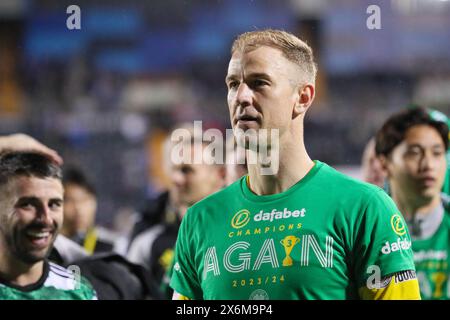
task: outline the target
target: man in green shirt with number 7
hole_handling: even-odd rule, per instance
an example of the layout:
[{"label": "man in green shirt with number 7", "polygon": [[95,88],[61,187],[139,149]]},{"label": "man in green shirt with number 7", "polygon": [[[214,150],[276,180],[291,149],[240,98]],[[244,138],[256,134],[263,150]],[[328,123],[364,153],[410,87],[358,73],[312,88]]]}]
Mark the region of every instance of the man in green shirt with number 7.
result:
[{"label": "man in green shirt with number 7", "polygon": [[305,115],[314,100],[316,68],[311,48],[292,34],[277,29],[243,33],[233,43],[226,81],[231,122],[238,143],[245,147],[249,173],[226,188],[206,198],[189,208],[184,218],[178,235],[171,284],[176,299],[420,299],[419,289],[414,267],[410,237],[402,216],[393,202],[380,188],[356,181],[339,173],[324,163],[311,160],[304,145],[303,124]]}]

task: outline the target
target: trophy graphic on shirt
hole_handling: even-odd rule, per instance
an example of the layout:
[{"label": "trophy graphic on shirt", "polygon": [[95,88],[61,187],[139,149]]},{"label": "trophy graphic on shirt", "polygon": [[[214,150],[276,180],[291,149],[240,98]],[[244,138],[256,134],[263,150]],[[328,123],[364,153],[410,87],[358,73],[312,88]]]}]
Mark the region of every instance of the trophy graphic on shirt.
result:
[{"label": "trophy graphic on shirt", "polygon": [[287,256],[283,259],[282,266],[291,266],[293,265],[293,261],[290,255],[295,245],[299,243],[300,239],[292,235],[286,237],[280,241],[281,245],[284,247],[286,255]]}]

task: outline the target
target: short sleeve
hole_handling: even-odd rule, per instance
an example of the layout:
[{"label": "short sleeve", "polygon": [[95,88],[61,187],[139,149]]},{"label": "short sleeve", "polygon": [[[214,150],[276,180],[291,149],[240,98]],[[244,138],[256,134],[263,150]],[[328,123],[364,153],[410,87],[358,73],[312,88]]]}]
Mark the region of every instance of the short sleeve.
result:
[{"label": "short sleeve", "polygon": [[354,271],[358,287],[366,285],[368,278],[379,275],[381,278],[400,271],[411,270],[415,270],[410,235],[403,217],[393,201],[385,192],[380,189],[371,195],[362,210],[357,221],[353,252],[354,262]]},{"label": "short sleeve", "polygon": [[195,264],[195,255],[193,254],[195,251],[194,244],[193,229],[195,226],[194,221],[190,218],[193,213],[189,208],[182,221],[178,235],[175,250],[173,265],[172,275],[170,283],[170,287],[180,294],[191,299],[199,300],[203,298],[202,290],[200,284],[197,274],[197,267]]}]

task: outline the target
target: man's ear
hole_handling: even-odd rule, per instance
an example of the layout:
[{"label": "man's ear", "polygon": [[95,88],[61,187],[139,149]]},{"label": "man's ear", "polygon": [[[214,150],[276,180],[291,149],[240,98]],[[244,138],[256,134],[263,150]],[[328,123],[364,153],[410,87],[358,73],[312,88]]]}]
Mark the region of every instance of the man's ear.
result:
[{"label": "man's ear", "polygon": [[388,169],[388,158],[384,155],[378,155],[380,156],[376,156],[376,157],[379,161],[382,169],[386,176],[390,175],[389,174]]},{"label": "man's ear", "polygon": [[292,115],[293,119],[300,115],[304,114],[308,109],[311,105],[314,99],[315,95],[315,86],[312,84],[308,84],[297,87],[298,93],[296,97],[296,101],[294,106],[293,113]]}]

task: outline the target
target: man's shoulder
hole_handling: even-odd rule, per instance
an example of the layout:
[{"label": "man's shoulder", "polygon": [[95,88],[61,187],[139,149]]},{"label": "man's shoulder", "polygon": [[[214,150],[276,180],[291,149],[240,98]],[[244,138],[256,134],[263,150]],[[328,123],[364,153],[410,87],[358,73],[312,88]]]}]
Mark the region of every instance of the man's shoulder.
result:
[{"label": "man's shoulder", "polygon": [[44,287],[53,288],[59,291],[64,292],[70,292],[70,296],[73,298],[86,299],[92,299],[96,298],[95,292],[92,286],[86,278],[82,277],[80,270],[77,266],[69,266],[69,269],[49,261],[49,270],[48,275],[44,283]]},{"label": "man's shoulder", "polygon": [[345,214],[346,218],[361,222],[363,217],[368,217],[371,219],[376,219],[386,214],[391,214],[397,211],[396,207],[393,201],[382,188],[372,184],[364,182],[348,176],[327,165],[324,165],[319,183],[316,187],[317,193],[322,197],[326,196],[326,202],[337,208],[336,212]]},{"label": "man's shoulder", "polygon": [[210,214],[216,212],[222,212],[223,208],[229,207],[231,201],[236,201],[242,194],[241,185],[242,181],[246,176],[242,177],[228,186],[223,188],[218,191],[214,193],[209,195],[191,206],[183,219],[183,220],[190,216],[192,217],[191,212],[196,212],[195,216],[199,218],[199,213],[203,212]]},{"label": "man's shoulder", "polygon": [[196,203],[189,208],[192,210],[196,210],[208,207],[220,205],[227,202],[232,198],[234,199],[240,195],[242,195],[241,184],[243,178],[244,180],[246,176],[242,177],[228,186],[223,188],[216,192],[209,195]]},{"label": "man's shoulder", "polygon": [[46,281],[45,280],[44,286],[49,287],[53,287],[60,290],[71,290],[75,289],[76,285],[76,267],[69,267],[70,269],[64,267],[49,261],[49,270]]},{"label": "man's shoulder", "polygon": [[96,226],[95,229],[95,233],[97,237],[97,243],[96,241],[95,251],[96,253],[101,252],[110,252],[114,250],[115,246],[115,245],[120,238],[119,234],[113,231],[108,229],[101,226]]},{"label": "man's shoulder", "polygon": [[127,254],[127,259],[132,262],[137,264],[148,265],[149,263],[153,246],[156,240],[159,237],[167,230],[167,226],[163,224],[157,224],[144,231],[137,236],[130,244]]},{"label": "man's shoulder", "polygon": [[48,277],[55,277],[72,278],[74,277],[73,272],[67,268],[53,262],[49,261],[48,266],[49,264],[49,272]]},{"label": "man's shoulder", "polygon": [[324,183],[327,189],[338,194],[344,193],[348,196],[363,197],[371,197],[375,194],[385,193],[384,190],[379,187],[374,185],[357,179],[349,176],[343,173],[324,163],[323,164],[322,169],[320,173],[320,181]]},{"label": "man's shoulder", "polygon": [[74,267],[73,273],[72,271],[52,262],[44,261],[44,271],[40,279],[35,283],[22,287],[6,283],[0,285],[0,299],[15,300],[92,300],[97,299],[95,291],[91,285],[80,273],[78,268]]}]

